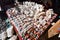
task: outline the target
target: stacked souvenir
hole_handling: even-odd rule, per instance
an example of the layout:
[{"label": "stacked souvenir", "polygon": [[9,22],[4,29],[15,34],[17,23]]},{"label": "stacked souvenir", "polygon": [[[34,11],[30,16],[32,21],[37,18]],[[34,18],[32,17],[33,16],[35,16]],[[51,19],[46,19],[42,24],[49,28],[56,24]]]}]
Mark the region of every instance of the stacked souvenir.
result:
[{"label": "stacked souvenir", "polygon": [[39,35],[43,35],[42,34],[50,24],[53,20],[54,19],[56,18],[57,14],[56,15],[53,11],[53,9],[51,9],[45,10],[43,5],[35,3],[36,2],[23,2],[23,4],[19,4],[15,7],[7,10],[7,14],[10,20],[10,21],[15,27],[18,31],[19,35],[21,35],[23,40],[36,40],[41,36]]}]

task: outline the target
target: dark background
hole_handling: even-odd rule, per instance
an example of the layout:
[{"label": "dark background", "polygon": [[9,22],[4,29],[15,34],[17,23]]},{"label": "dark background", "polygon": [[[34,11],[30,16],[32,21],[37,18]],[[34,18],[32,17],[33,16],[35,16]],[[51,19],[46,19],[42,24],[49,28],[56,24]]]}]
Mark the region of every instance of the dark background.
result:
[{"label": "dark background", "polygon": [[[55,11],[54,12],[58,14],[58,15],[54,21],[55,22],[59,19],[60,13],[60,0],[49,0],[51,1],[43,0],[44,1],[40,0],[17,0],[20,2],[27,1],[31,1],[39,3],[44,5],[45,7],[45,8],[49,9],[47,8],[51,8]],[[16,2],[13,0],[0,0],[0,6],[2,7],[2,11],[0,11],[0,17],[4,20],[7,18],[6,11],[8,9],[15,6],[14,3]],[[47,28],[47,29],[43,34],[43,36],[42,34],[38,40],[60,40],[58,37],[58,35],[55,36],[51,38],[48,38],[48,33],[47,32],[48,30],[51,26],[50,24],[49,28]],[[47,2],[44,2],[45,1]]]}]

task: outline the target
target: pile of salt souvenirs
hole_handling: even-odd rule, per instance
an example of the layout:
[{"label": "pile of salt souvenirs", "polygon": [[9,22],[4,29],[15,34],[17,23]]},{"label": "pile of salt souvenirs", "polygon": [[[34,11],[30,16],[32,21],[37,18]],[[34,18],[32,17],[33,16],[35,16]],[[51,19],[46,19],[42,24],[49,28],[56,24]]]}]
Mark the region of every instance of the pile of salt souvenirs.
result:
[{"label": "pile of salt souvenirs", "polygon": [[22,39],[25,40],[36,40],[41,36],[39,35],[43,35],[42,34],[46,29],[48,26],[49,24],[50,26],[50,21],[51,23],[53,19],[57,16],[53,11],[53,9],[51,9],[45,10],[43,5],[35,3],[36,2],[29,2],[25,1],[27,2],[23,2],[23,4],[18,4],[17,6],[7,10],[7,14],[9,18],[11,23],[15,26],[18,31],[18,32],[20,35],[21,37],[22,35]]}]

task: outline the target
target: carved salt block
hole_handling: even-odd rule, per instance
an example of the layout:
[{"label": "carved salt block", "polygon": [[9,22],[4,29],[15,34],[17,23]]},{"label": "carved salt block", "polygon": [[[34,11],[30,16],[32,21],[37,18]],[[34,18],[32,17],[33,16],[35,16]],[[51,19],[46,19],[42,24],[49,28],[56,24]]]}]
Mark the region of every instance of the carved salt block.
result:
[{"label": "carved salt block", "polygon": [[44,26],[46,23],[45,19],[42,20],[42,25]]}]

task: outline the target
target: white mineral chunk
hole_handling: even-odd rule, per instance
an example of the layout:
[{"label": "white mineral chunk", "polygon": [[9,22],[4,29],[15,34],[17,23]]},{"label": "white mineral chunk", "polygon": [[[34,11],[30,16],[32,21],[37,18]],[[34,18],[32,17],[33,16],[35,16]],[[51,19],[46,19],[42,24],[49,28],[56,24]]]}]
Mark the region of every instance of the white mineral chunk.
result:
[{"label": "white mineral chunk", "polygon": [[60,37],[60,33],[58,37],[59,39]]},{"label": "white mineral chunk", "polygon": [[42,25],[44,26],[46,23],[45,19],[42,20]]},{"label": "white mineral chunk", "polygon": [[15,35],[14,35],[8,40],[17,40],[17,36]]},{"label": "white mineral chunk", "polygon": [[56,23],[54,22],[52,23],[50,24],[53,25]]},{"label": "white mineral chunk", "polygon": [[43,24],[43,20],[42,22],[43,18],[42,20],[43,16],[40,16],[39,19],[40,24]]},{"label": "white mineral chunk", "polygon": [[2,40],[5,40],[7,36],[7,34],[5,30],[1,35]]},{"label": "white mineral chunk", "polygon": [[29,13],[29,12],[25,10],[24,12],[27,16]]},{"label": "white mineral chunk", "polygon": [[7,36],[10,37],[13,35],[13,26],[12,26],[8,28],[7,31]]},{"label": "white mineral chunk", "polygon": [[54,14],[53,9],[49,9],[50,13],[53,14]]}]

